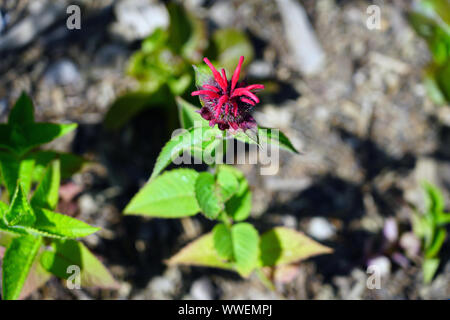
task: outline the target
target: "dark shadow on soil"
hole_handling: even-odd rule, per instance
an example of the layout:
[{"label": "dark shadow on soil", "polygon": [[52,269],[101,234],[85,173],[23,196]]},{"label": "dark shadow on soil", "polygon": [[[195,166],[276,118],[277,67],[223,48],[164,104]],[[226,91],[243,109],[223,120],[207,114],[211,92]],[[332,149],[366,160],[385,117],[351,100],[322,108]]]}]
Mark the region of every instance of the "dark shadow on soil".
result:
[{"label": "dark shadow on soil", "polygon": [[443,161],[450,161],[450,126],[446,126],[439,122],[437,118],[433,116],[429,118],[429,121],[432,126],[436,128],[439,144],[436,149],[431,155],[433,157],[438,160]]},{"label": "dark shadow on soil", "polygon": [[377,190],[373,180],[381,173],[391,171],[406,175],[415,168],[416,158],[413,154],[407,154],[399,159],[394,158],[386,153],[377,143],[367,137],[363,139],[341,128],[336,128],[343,141],[351,146],[365,174],[364,178],[360,184],[340,178],[330,173],[322,176],[316,176],[312,185],[293,196],[288,203],[278,204],[275,199],[266,212],[281,212],[295,216],[300,219],[320,216],[337,219],[342,222],[342,227],[335,241],[327,241],[323,243],[332,248],[334,253],[314,258],[318,271],[328,282],[334,275],[348,275],[354,267],[363,266],[371,248],[379,235],[356,229],[353,223],[367,214],[364,202],[364,194],[370,194],[380,215],[389,217],[395,213],[395,209],[404,204],[402,191],[394,185],[383,191]]}]

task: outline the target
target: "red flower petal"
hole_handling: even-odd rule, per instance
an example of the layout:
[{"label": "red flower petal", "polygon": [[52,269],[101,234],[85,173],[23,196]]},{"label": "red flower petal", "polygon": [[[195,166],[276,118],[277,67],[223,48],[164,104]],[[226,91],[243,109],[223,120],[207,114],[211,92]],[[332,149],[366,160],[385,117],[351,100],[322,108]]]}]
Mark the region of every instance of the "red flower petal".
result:
[{"label": "red flower petal", "polygon": [[216,69],[209,60],[209,59],[205,57],[203,60],[210,68],[217,83],[219,84],[223,91],[226,91],[226,84],[224,80]]},{"label": "red flower petal", "polygon": [[240,100],[243,102],[247,103],[253,106],[256,104],[254,101],[246,98],[241,98]]},{"label": "red flower petal", "polygon": [[260,84],[252,84],[254,85],[250,85],[245,88],[245,89],[251,91],[249,90],[260,89],[264,89],[264,85]]},{"label": "red flower petal", "polygon": [[216,118],[218,118],[221,112],[221,108],[224,103],[228,100],[228,96],[226,95],[220,97],[218,103],[215,107],[216,113]]},{"label": "red flower petal", "polygon": [[242,65],[244,60],[244,56],[241,56],[240,58],[237,66],[232,77],[231,87],[231,91],[233,91],[236,86],[237,82],[238,82]]},{"label": "red flower petal", "polygon": [[228,81],[226,76],[226,72],[225,69],[222,69],[221,71],[223,79],[224,79],[226,88],[225,89],[225,93],[228,87]]},{"label": "red flower petal", "polygon": [[218,93],[218,92],[221,90],[216,87],[211,85],[209,85],[206,84],[202,86],[203,88],[211,90]]},{"label": "red flower petal", "polygon": [[191,96],[202,95],[206,95],[212,98],[219,98],[219,94],[215,92],[207,90],[199,90],[191,93]]},{"label": "red flower petal", "polygon": [[233,97],[240,96],[244,95],[249,97],[253,99],[256,103],[259,103],[259,100],[257,96],[251,92],[247,90],[244,88],[239,88],[235,90],[234,89],[232,96]]}]

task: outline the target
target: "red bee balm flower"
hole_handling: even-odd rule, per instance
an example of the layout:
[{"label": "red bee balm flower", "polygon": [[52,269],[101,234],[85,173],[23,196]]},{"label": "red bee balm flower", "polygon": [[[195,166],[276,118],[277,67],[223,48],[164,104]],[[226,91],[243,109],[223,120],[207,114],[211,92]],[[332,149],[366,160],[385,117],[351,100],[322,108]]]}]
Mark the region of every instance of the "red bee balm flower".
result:
[{"label": "red bee balm flower", "polygon": [[204,119],[208,120],[211,127],[214,127],[217,123],[220,130],[225,130],[231,127],[234,131],[240,128],[244,130],[250,129],[256,127],[256,123],[250,113],[252,107],[259,103],[259,98],[251,91],[259,89],[264,89],[264,85],[259,84],[255,84],[247,86],[243,83],[238,82],[242,65],[244,60],[242,55],[230,81],[227,80],[226,71],[222,69],[220,74],[206,57],[203,59],[212,71],[214,77],[207,81],[198,90],[191,93],[192,96],[199,95],[202,102],[203,106],[199,112]]}]

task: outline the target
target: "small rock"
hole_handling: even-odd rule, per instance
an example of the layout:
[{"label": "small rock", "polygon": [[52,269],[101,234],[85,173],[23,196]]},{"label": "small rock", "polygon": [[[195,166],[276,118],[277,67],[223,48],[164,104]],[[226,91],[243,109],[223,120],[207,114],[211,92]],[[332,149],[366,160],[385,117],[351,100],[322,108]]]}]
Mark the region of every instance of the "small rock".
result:
[{"label": "small rock", "polygon": [[210,300],[214,299],[214,288],[210,280],[206,277],[201,277],[201,278],[195,281],[194,282],[191,287],[190,292],[190,294],[194,300]]},{"label": "small rock", "polygon": [[51,65],[48,69],[44,76],[44,83],[48,85],[56,86],[61,85],[63,86],[80,84],[82,80],[80,73],[76,65],[71,61],[67,59],[62,60],[58,61]]},{"label": "small rock", "polygon": [[205,1],[203,0],[185,0],[184,2],[187,8],[197,10],[202,7]]},{"label": "small rock", "polygon": [[355,282],[351,288],[351,289],[345,299],[350,300],[357,300],[362,299],[363,294],[366,288],[366,275],[362,270],[358,269],[354,269],[351,273],[351,276]]},{"label": "small rock", "polygon": [[296,229],[297,227],[297,221],[296,217],[295,217],[291,215],[283,215],[281,218],[283,226],[284,226],[288,228]]},{"label": "small rock", "polygon": [[293,179],[279,178],[275,176],[267,176],[264,180],[266,190],[277,191],[281,191],[298,192],[302,191],[306,189],[312,185],[312,179],[308,177],[298,178]]},{"label": "small rock", "polygon": [[320,217],[315,217],[310,220],[308,228],[308,234],[318,240],[326,240],[331,238],[335,236],[336,228],[324,218]]},{"label": "small rock", "polygon": [[397,240],[398,236],[398,228],[396,220],[393,218],[389,218],[387,219],[386,219],[383,230],[384,237],[390,242],[394,242]]},{"label": "small rock", "polygon": [[151,34],[158,27],[166,28],[169,24],[169,16],[166,7],[161,4],[151,3],[147,0],[125,0],[120,2],[114,7],[118,22],[115,26],[116,31],[123,36],[126,40],[131,41],[142,39]]},{"label": "small rock", "polygon": [[389,259],[387,257],[383,256],[378,256],[378,257],[370,259],[368,262],[368,267],[374,267],[376,272],[382,277],[388,276],[390,274],[391,268],[391,263]]},{"label": "small rock", "polygon": [[173,287],[172,282],[164,277],[156,277],[156,278],[152,280],[150,287],[155,291],[165,293],[169,293],[173,291]]},{"label": "small rock", "polygon": [[228,27],[232,25],[233,25],[234,17],[235,17],[235,13],[229,1],[219,1],[214,3],[214,4],[210,9],[210,15],[213,21],[219,25],[219,27]]},{"label": "small rock", "polygon": [[127,299],[129,296],[132,289],[132,285],[130,283],[126,282],[125,282],[123,283],[122,283],[118,291],[119,300],[120,299]]},{"label": "small rock", "polygon": [[83,216],[89,216],[95,214],[99,209],[97,204],[91,195],[87,194],[85,194],[79,197],[79,204],[81,212]]},{"label": "small rock", "polygon": [[415,257],[419,255],[421,247],[421,243],[420,241],[415,234],[411,232],[407,232],[402,235],[399,243],[401,248],[403,248],[408,256],[411,257]]},{"label": "small rock", "polygon": [[290,47],[298,69],[301,72],[307,75],[311,75],[316,73],[321,70],[325,60],[325,54],[320,45],[315,35],[314,30],[309,21],[305,11],[299,2],[291,0],[276,0],[282,18],[285,34]]},{"label": "small rock", "polygon": [[274,75],[274,70],[272,64],[262,60],[258,60],[251,63],[248,68],[248,72],[250,77],[255,78],[268,78]]}]

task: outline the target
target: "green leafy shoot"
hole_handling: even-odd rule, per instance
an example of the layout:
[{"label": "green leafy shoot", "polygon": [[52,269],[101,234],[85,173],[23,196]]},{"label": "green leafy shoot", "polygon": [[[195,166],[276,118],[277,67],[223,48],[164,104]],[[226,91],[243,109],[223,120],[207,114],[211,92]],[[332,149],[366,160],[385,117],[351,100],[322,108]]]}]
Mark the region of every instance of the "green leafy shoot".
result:
[{"label": "green leafy shoot", "polygon": [[73,130],[78,126],[75,124],[63,124],[41,123],[36,123],[34,120],[34,109],[33,104],[29,96],[24,93],[22,93],[10,113],[7,124],[0,124],[0,149],[3,148],[8,150],[18,156],[22,156],[31,149],[40,145],[47,143],[68,133]]},{"label": "green leafy shoot", "polygon": [[3,300],[13,300],[18,299],[31,267],[41,245],[42,238],[29,235],[18,237],[13,239],[6,251],[3,259],[2,272],[2,285],[3,289],[2,296]]},{"label": "green leafy shoot", "polygon": [[429,65],[425,68],[425,86],[430,96],[435,103],[440,104],[450,103],[450,86],[448,80],[450,77],[450,20],[448,12],[450,12],[450,2],[446,0],[423,0],[419,2],[414,11],[409,13],[409,22],[419,36],[425,39],[431,52],[432,60]]},{"label": "green leafy shoot", "polygon": [[[0,181],[8,196],[3,198],[10,204],[0,201],[0,246],[6,248],[2,262],[2,300],[22,299],[47,281],[50,275],[45,269],[41,262],[42,255],[49,256],[44,251],[45,246],[56,246],[62,241],[73,241],[80,249],[82,261],[67,254],[64,258],[71,259],[75,262],[84,263],[89,270],[85,272],[86,283],[109,285],[114,284],[114,280],[99,261],[80,243],[74,240],[97,232],[99,228],[93,227],[80,220],[55,212],[58,205],[61,177],[68,178],[82,167],[86,161],[80,157],[71,154],[47,150],[46,151],[32,150],[40,146],[66,134],[76,128],[76,124],[63,124],[35,123],[34,118],[34,109],[31,99],[23,93],[10,112],[8,124],[0,124]],[[60,250],[62,255],[65,250]]]},{"label": "green leafy shoot", "polygon": [[438,268],[440,262],[439,257],[440,250],[446,238],[446,225],[450,223],[450,213],[443,212],[445,205],[443,196],[440,190],[435,186],[427,182],[423,182],[423,188],[425,192],[426,210],[423,214],[416,213],[413,217],[413,229],[415,233],[423,242],[424,258],[423,267],[424,282],[429,283],[433,279],[434,275]]}]

